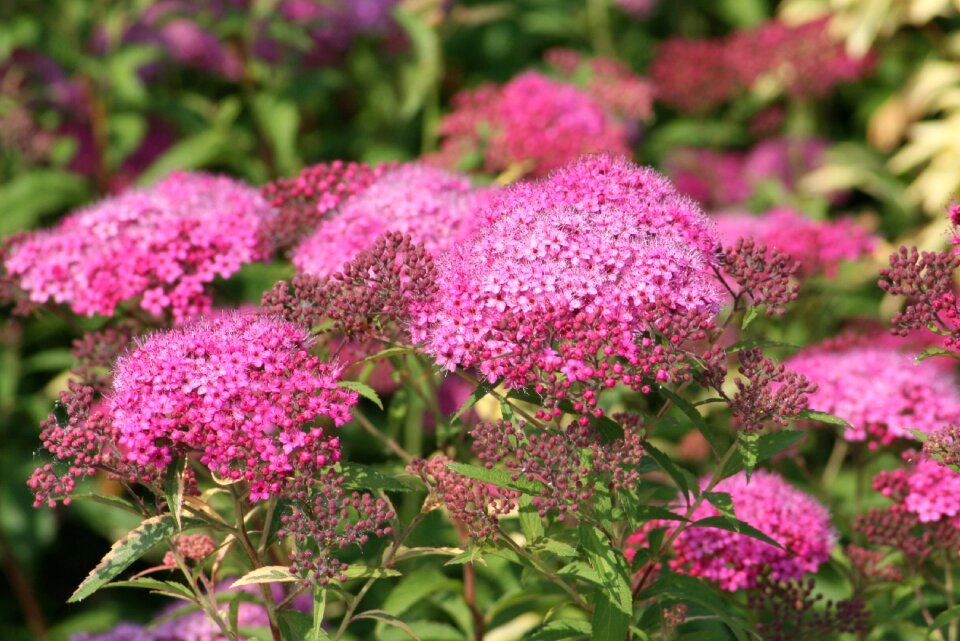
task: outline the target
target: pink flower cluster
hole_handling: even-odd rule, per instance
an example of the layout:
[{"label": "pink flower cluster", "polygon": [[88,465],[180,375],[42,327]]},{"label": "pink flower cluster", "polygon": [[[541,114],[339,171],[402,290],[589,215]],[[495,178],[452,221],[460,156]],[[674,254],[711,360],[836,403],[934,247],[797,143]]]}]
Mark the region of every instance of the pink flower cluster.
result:
[{"label": "pink flower cluster", "polygon": [[739,31],[724,38],[695,40],[678,37],[666,40],[659,48],[650,68],[650,75],[656,85],[658,95],[665,103],[682,112],[698,112],[723,104],[762,79],[770,79],[785,93],[796,98],[814,97],[826,94],[836,85],[863,76],[872,66],[872,57],[852,58],[846,52],[842,42],[833,38],[828,32],[826,18],[797,25],[789,25],[779,21],[770,21],[755,29]]},{"label": "pink flower cluster", "polygon": [[270,248],[262,229],[274,214],[256,190],[226,177],[176,172],[148,189],[132,189],[71,214],[56,228],[27,235],[12,247],[4,267],[34,302],[66,303],[77,315],[113,314],[119,304],[137,299],[141,308],[158,317],[169,311],[178,322],[209,312],[212,302],[206,286],[217,277],[228,277],[246,263],[268,257]]},{"label": "pink flower cluster", "polygon": [[746,152],[721,152],[704,149],[681,148],[672,153],[666,161],[666,172],[675,182],[679,191],[697,200],[707,208],[716,208],[742,204],[756,194],[763,183],[774,182],[790,193],[794,190],[799,179],[805,174],[822,164],[826,143],[816,138],[784,138],[767,139]]},{"label": "pink flower cluster", "polygon": [[879,444],[887,445],[898,439],[914,439],[911,428],[927,433],[933,432],[946,424],[960,420],[960,396],[955,378],[943,364],[930,360],[917,363],[912,354],[905,352],[885,337],[860,337],[845,335],[819,345],[805,349],[787,361],[788,367],[804,375],[819,387],[809,398],[809,407],[836,415],[854,426],[844,431],[844,438],[850,441],[870,441],[873,448]]},{"label": "pink flower cluster", "polygon": [[933,523],[944,521],[952,523],[955,527],[960,528],[960,473],[914,452],[907,452],[905,458],[914,459],[908,468],[881,471],[874,479],[873,484],[874,488],[903,507],[907,511],[915,515],[921,523]]},{"label": "pink flower cluster", "polygon": [[653,106],[653,87],[649,81],[636,75],[623,63],[615,59],[603,57],[588,58],[573,49],[552,49],[546,53],[545,60],[566,77],[576,78],[582,76],[587,77],[584,87],[587,92],[627,122],[647,120],[651,117]]},{"label": "pink flower cluster", "polygon": [[213,474],[229,480],[250,482],[251,500],[264,499],[281,491],[286,477],[322,469],[340,459],[339,440],[325,432],[325,420],[338,427],[350,419],[350,407],[356,403],[357,395],[338,386],[339,371],[309,354],[311,336],[296,325],[271,317],[229,312],[151,336],[117,362],[114,371],[114,393],[108,400],[109,413],[125,458],[141,466],[164,469],[178,456],[196,452]]},{"label": "pink flower cluster", "polygon": [[[620,381],[639,390],[642,379],[670,380],[677,362],[671,349],[699,331],[717,309],[720,295],[710,272],[718,240],[710,222],[693,203],[676,194],[669,182],[652,170],[607,156],[592,156],[568,165],[542,181],[516,184],[491,200],[485,216],[492,222],[439,259],[436,301],[415,318],[412,335],[444,368],[475,367],[490,381],[503,379],[514,388],[536,383],[552,388],[568,388],[579,381],[611,387]],[[658,335],[672,335],[663,345]]]},{"label": "pink flower cluster", "polygon": [[867,230],[851,220],[815,221],[790,208],[776,208],[760,216],[742,213],[724,213],[715,217],[724,246],[732,246],[738,238],[748,237],[753,238],[767,246],[784,252],[800,264],[800,275],[819,273],[834,276],[842,262],[856,260],[871,252],[876,244],[876,238]]},{"label": "pink flower cluster", "polygon": [[542,175],[575,160],[583,154],[600,153],[629,154],[627,130],[605,105],[577,87],[559,82],[537,72],[529,71],[516,77],[501,87],[485,85],[473,90],[460,93],[453,98],[454,111],[444,117],[438,129],[443,139],[435,160],[447,166],[458,167],[466,157],[480,154],[485,172],[496,172],[517,167],[533,175]]},{"label": "pink flower cluster", "polygon": [[[827,560],[838,537],[831,525],[828,510],[812,497],[794,488],[778,475],[758,469],[748,480],[743,472],[721,481],[712,491],[729,494],[736,518],[754,527],[779,543],[782,549],[743,534],[713,528],[688,527],[679,534],[672,545],[676,558],[669,561],[672,570],[714,581],[722,589],[730,591],[756,587],[758,576],[768,570],[773,581],[790,581],[816,571],[821,563]],[[720,516],[720,512],[705,500],[692,514],[691,521]],[[645,529],[628,538],[629,545],[642,545],[648,536]],[[655,522],[655,527],[676,524]]]},{"label": "pink flower cluster", "polygon": [[377,239],[385,233],[392,232],[408,235],[433,255],[438,255],[466,237],[477,225],[476,209],[484,197],[484,191],[474,190],[466,177],[429,166],[413,163],[387,170],[362,191],[348,200],[293,251],[292,261],[300,272],[320,277],[328,277],[341,270],[345,264],[373,246]]}]

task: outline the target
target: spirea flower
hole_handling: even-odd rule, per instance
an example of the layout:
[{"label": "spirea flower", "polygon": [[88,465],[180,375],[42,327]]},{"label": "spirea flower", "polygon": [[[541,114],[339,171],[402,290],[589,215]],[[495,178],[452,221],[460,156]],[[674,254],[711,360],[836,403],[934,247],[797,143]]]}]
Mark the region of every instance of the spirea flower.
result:
[{"label": "spirea flower", "polygon": [[949,522],[960,529],[960,473],[922,455],[908,452],[906,458],[913,458],[909,467],[878,472],[873,481],[874,489],[901,505],[909,512],[916,515],[921,523]]},{"label": "spirea flower", "polygon": [[801,351],[787,361],[787,366],[804,375],[819,386],[817,391],[809,395],[809,407],[838,416],[852,425],[852,429],[844,430],[843,437],[850,441],[867,441],[887,445],[898,439],[914,439],[911,428],[928,434],[948,423],[960,420],[960,396],[954,376],[942,366],[931,360],[917,362],[913,355],[884,343],[874,345],[872,340],[847,335]]},{"label": "spirea flower", "polygon": [[891,320],[894,333],[904,336],[918,329],[926,330],[932,325],[949,334],[944,341],[945,347],[956,349],[960,335],[960,306],[954,284],[954,274],[960,266],[960,255],[947,251],[920,251],[915,247],[900,247],[890,258],[890,267],[880,271],[879,287],[889,294],[906,298],[906,304]]},{"label": "spirea flower", "polygon": [[360,193],[344,203],[336,213],[319,224],[316,230],[293,251],[292,261],[300,272],[321,277],[330,276],[339,271],[351,260],[372,246],[385,233],[392,232],[410,236],[413,241],[422,245],[431,255],[439,255],[470,233],[478,225],[475,210],[480,201],[482,192],[474,190],[466,177],[436,168],[412,163],[387,170]]},{"label": "spirea flower", "polygon": [[310,474],[340,460],[339,441],[324,430],[324,419],[339,427],[350,419],[350,407],[356,403],[357,395],[338,386],[339,370],[310,355],[311,338],[307,331],[277,318],[235,312],[207,318],[147,338],[135,349],[117,361],[114,371],[114,390],[108,401],[110,416],[126,458],[140,466],[163,470],[178,456],[196,452],[200,461],[219,477],[249,482],[252,501],[280,493],[286,478],[298,474]]},{"label": "spirea flower", "polygon": [[750,237],[767,246],[784,252],[800,264],[799,275],[822,273],[828,276],[835,275],[841,263],[856,260],[869,253],[876,244],[876,238],[867,230],[848,218],[829,221],[819,221],[808,218],[796,211],[788,208],[776,208],[760,216],[740,213],[726,213],[715,216],[720,235],[725,245],[732,245],[740,237]]},{"label": "spirea flower", "polygon": [[[812,497],[793,487],[776,474],[760,470],[753,472],[748,482],[744,472],[717,483],[713,491],[730,494],[736,518],[754,527],[779,543],[783,549],[743,534],[712,528],[688,527],[679,534],[673,544],[674,558],[669,562],[674,571],[705,578],[718,584],[721,589],[731,591],[756,587],[759,575],[766,571],[774,581],[789,581],[817,571],[819,565],[828,559],[838,536],[832,527],[827,509]],[[719,510],[705,500],[693,513],[691,521],[720,516]],[[646,540],[646,531],[641,531],[631,537],[630,543],[639,544]],[[676,524],[658,522],[657,526]]]},{"label": "spirea flower", "polygon": [[546,53],[545,60],[566,77],[574,78],[586,76],[583,86],[591,96],[598,100],[614,113],[628,122],[647,120],[652,115],[653,89],[651,82],[637,76],[624,64],[618,60],[604,57],[596,57],[588,58],[571,49],[552,49]]},{"label": "spirea flower", "polygon": [[759,615],[757,629],[764,641],[800,641],[818,638],[835,638],[842,633],[867,633],[870,629],[870,616],[863,598],[859,596],[837,601],[824,599],[822,594],[815,594],[816,581],[811,578],[789,581],[777,581],[764,572],[758,578],[758,587],[747,594],[747,606],[751,612]]},{"label": "spirea flower", "polygon": [[[682,368],[672,347],[700,333],[717,308],[720,296],[710,274],[717,241],[709,221],[693,203],[675,194],[670,183],[655,172],[606,156],[595,156],[571,164],[542,181],[515,185],[493,200],[487,211],[492,222],[442,257],[438,265],[438,289],[433,304],[416,317],[411,334],[442,367],[476,367],[490,381],[502,379],[513,388],[532,384],[549,397],[562,398],[574,383],[583,382],[589,387],[611,387],[620,381],[639,390],[644,378],[668,381]],[[592,392],[586,406],[595,410],[596,397]]]},{"label": "spirea flower", "polygon": [[135,300],[144,311],[159,316],[169,311],[178,322],[209,311],[212,302],[207,287],[216,277],[228,277],[246,263],[267,257],[270,249],[261,229],[273,212],[256,190],[228,178],[199,173],[177,172],[147,189],[132,189],[71,214],[58,227],[28,235],[11,249],[4,266],[33,301],[40,303],[51,301],[67,304],[75,313],[90,316],[96,314],[111,315],[121,303]]},{"label": "spirea flower", "polygon": [[485,172],[499,172],[509,169],[534,175],[543,175],[588,153],[628,154],[627,130],[603,104],[576,87],[553,80],[539,72],[527,71],[501,87],[486,85],[453,97],[453,112],[443,118],[438,131],[443,140],[436,160],[448,166],[458,167],[466,156],[480,155]]},{"label": "spirea flower", "polygon": [[262,187],[262,195],[277,211],[277,216],[270,222],[269,232],[278,248],[287,249],[312,232],[324,218],[330,215],[351,197],[363,191],[384,174],[392,166],[388,164],[372,165],[336,160],[329,163],[321,163],[304,168],[297,176],[290,178],[280,178]]}]

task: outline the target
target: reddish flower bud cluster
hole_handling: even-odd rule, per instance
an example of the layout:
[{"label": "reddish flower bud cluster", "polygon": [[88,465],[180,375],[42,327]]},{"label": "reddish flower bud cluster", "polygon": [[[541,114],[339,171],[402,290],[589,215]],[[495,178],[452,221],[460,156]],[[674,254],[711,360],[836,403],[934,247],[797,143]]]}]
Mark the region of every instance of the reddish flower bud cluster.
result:
[{"label": "reddish flower bud cluster", "polygon": [[44,504],[54,507],[59,499],[67,505],[79,479],[92,476],[99,470],[104,470],[124,480],[149,482],[152,477],[150,472],[125,459],[117,446],[118,433],[100,405],[99,395],[93,387],[71,382],[67,391],[61,393],[59,403],[52,414],[41,423],[40,439],[43,447],[53,458],[53,463],[48,463],[36,469],[26,484],[35,495],[34,506],[38,507]]},{"label": "reddish flower bud cluster", "polygon": [[427,509],[443,506],[448,510],[452,519],[463,524],[466,528],[469,536],[476,539],[497,538],[499,534],[499,518],[510,513],[516,508],[520,493],[502,488],[457,474],[446,465],[451,460],[443,456],[438,456],[428,460],[417,459],[407,467],[409,471],[420,476],[430,489],[431,495],[424,504]]},{"label": "reddish flower bud cluster", "polygon": [[767,315],[783,315],[787,304],[797,299],[800,286],[791,279],[799,269],[799,264],[788,255],[776,249],[771,249],[751,238],[742,238],[737,240],[732,249],[725,249],[721,254],[721,262],[724,273],[732,279],[739,288],[733,293],[739,298],[747,296],[753,305],[765,305]]},{"label": "reddish flower bud cluster", "polygon": [[680,38],[667,39],[658,49],[650,68],[650,75],[656,86],[658,95],[665,103],[682,112],[700,112],[720,105],[762,80],[773,83],[784,93],[796,98],[824,96],[836,85],[863,76],[872,66],[872,57],[852,58],[846,53],[842,42],[833,38],[828,32],[826,19],[797,25],[788,25],[779,21],[770,21],[755,29],[736,32],[725,38],[699,40]]},{"label": "reddish flower bud cluster", "polygon": [[910,331],[934,325],[951,334],[945,341],[947,347],[957,347],[960,331],[960,309],[953,282],[954,273],[960,265],[960,255],[950,252],[921,252],[915,247],[901,247],[890,258],[890,267],[881,271],[880,288],[893,296],[904,296],[907,300],[903,309],[892,318],[894,332],[905,337]]},{"label": "reddish flower bud cluster", "polygon": [[625,431],[623,439],[607,442],[590,426],[582,427],[575,423],[564,429],[540,430],[521,420],[516,422],[500,420],[495,423],[481,422],[471,432],[475,452],[488,468],[500,463],[510,472],[514,481],[522,479],[542,484],[540,495],[533,497],[533,505],[543,518],[549,513],[574,513],[588,511],[598,484],[617,491],[633,491],[640,477],[638,469],[644,450],[642,438],[631,431]]},{"label": "reddish flower bud cluster", "polygon": [[903,553],[913,564],[930,559],[935,553],[952,552],[960,547],[960,530],[950,523],[943,521],[928,523],[921,522],[917,514],[911,512],[901,505],[879,508],[872,508],[865,514],[857,516],[853,524],[853,529],[864,537],[867,543],[872,546],[888,547]]},{"label": "reddish flower bud cluster", "polygon": [[955,468],[960,465],[960,425],[952,424],[930,433],[923,445],[923,453],[930,458],[946,466]]},{"label": "reddish flower bud cluster", "polygon": [[163,564],[169,566],[177,566],[176,559],[178,555],[186,561],[201,562],[213,553],[216,549],[216,543],[212,538],[204,534],[180,534],[174,538],[173,543],[176,549],[176,554],[172,551],[168,551],[163,558]]},{"label": "reddish flower bud cluster", "polygon": [[514,78],[502,87],[487,85],[457,94],[452,100],[453,112],[444,117],[440,124],[441,148],[434,160],[452,168],[458,168],[466,157],[479,154],[486,172],[499,172],[509,168],[540,176],[571,162],[585,154],[596,153],[629,154],[626,128],[603,103],[576,87],[553,80],[537,72],[529,71]]},{"label": "reddish flower bud cluster", "polygon": [[279,212],[269,226],[269,231],[278,248],[289,249],[315,229],[324,218],[336,210],[352,196],[362,192],[388,170],[390,166],[385,164],[371,166],[366,164],[336,160],[329,163],[321,163],[304,168],[298,175],[292,178],[280,178],[262,187],[262,196]]},{"label": "reddish flower bud cluster", "polygon": [[817,385],[813,384],[803,375],[793,371],[788,371],[785,366],[765,357],[759,348],[740,350],[738,354],[741,378],[736,380],[737,392],[730,402],[734,422],[746,431],[759,431],[770,421],[785,428],[788,422],[788,417],[795,416],[808,407],[808,396],[817,391]]},{"label": "reddish flower bud cluster", "polygon": [[822,594],[813,595],[816,584],[814,579],[784,581],[771,579],[769,573],[762,573],[757,580],[757,587],[748,592],[747,608],[758,615],[757,629],[762,639],[770,641],[801,641],[818,638],[835,638],[838,634],[865,632],[870,629],[869,613],[863,600],[858,597],[837,601],[824,599]]},{"label": "reddish flower bud cluster", "polygon": [[897,566],[885,561],[886,555],[878,550],[870,550],[853,544],[846,546],[845,550],[852,567],[860,578],[861,582],[878,581],[891,581],[898,582],[903,579],[903,574]]},{"label": "reddish flower bud cluster", "polygon": [[71,353],[76,363],[70,372],[81,382],[94,388],[98,394],[104,395],[109,389],[111,382],[111,369],[115,360],[123,353],[137,334],[141,333],[142,327],[135,321],[125,321],[117,326],[87,333],[73,341]]},{"label": "reddish flower bud cluster", "polygon": [[365,545],[371,536],[389,536],[393,530],[389,524],[396,516],[384,499],[375,499],[368,493],[350,492],[343,488],[344,478],[334,470],[328,469],[315,476],[300,475],[290,484],[284,497],[292,501],[289,511],[281,516],[279,536],[291,536],[296,547],[291,555],[291,571],[323,586],[331,580],[345,580],[343,574],[349,566],[334,556],[335,551],[353,545]]},{"label": "reddish flower bud cluster", "polygon": [[436,270],[432,259],[423,247],[407,236],[394,232],[381,236],[371,247],[346,264],[341,272],[327,279],[310,276],[296,276],[290,281],[280,281],[264,296],[263,304],[266,309],[306,327],[314,327],[328,320],[332,321],[334,331],[352,339],[381,338],[385,332],[404,330],[412,314],[434,298],[436,290]]}]

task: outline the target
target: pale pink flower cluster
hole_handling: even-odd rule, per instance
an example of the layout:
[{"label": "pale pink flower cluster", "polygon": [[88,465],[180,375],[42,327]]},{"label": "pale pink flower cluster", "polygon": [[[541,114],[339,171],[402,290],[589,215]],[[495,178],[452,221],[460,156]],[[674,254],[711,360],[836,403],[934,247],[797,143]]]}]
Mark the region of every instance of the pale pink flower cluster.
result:
[{"label": "pale pink flower cluster", "polygon": [[14,245],[5,263],[6,270],[35,303],[51,301],[66,304],[77,314],[92,316],[96,314],[111,315],[122,302],[137,300],[141,308],[158,317],[169,311],[178,322],[208,312],[212,303],[207,287],[216,277],[229,277],[244,264],[268,257],[269,247],[261,228],[274,214],[257,190],[227,177],[198,173],[177,172],[147,189],[131,189],[73,213],[55,228],[27,235]]},{"label": "pale pink flower cluster", "polygon": [[476,210],[484,197],[484,191],[474,189],[467,177],[433,167],[412,163],[388,170],[358,194],[348,199],[337,212],[322,221],[314,232],[293,251],[292,261],[300,272],[320,277],[327,277],[341,270],[344,265],[362,252],[371,248],[379,237],[388,232],[396,232],[408,235],[433,255],[439,255],[472,232],[477,226]]},{"label": "pale pink flower cluster", "polygon": [[904,457],[914,459],[908,468],[882,471],[874,480],[874,487],[887,497],[894,500],[909,512],[915,514],[921,523],[935,523],[943,519],[952,522],[954,526],[960,528],[960,473],[920,454],[909,452]]},{"label": "pale pink flower cluster", "polygon": [[248,313],[224,313],[152,335],[115,363],[113,395],[108,398],[108,411],[118,435],[119,445],[127,459],[145,467],[166,468],[176,457],[199,452],[199,460],[220,478],[248,481],[252,500],[264,499],[281,491],[286,477],[319,469],[340,460],[339,439],[324,432],[324,418],[337,427],[347,422],[358,395],[338,386],[340,371],[308,353],[312,340],[308,332],[285,320]]},{"label": "pale pink flower cluster", "polygon": [[[528,385],[531,368],[554,372],[571,382],[605,378],[608,385],[625,373],[624,364],[599,363],[620,356],[652,377],[669,379],[659,347],[649,338],[638,340],[638,334],[659,319],[675,314],[713,313],[720,296],[710,272],[717,240],[711,221],[690,201],[676,194],[669,182],[654,171],[611,156],[591,156],[564,167],[542,181],[517,184],[491,199],[484,216],[490,223],[438,260],[438,293],[434,306],[414,322],[413,335],[444,368],[475,367],[490,381],[504,378],[514,386]],[[651,358],[644,367],[640,354],[645,351]]]},{"label": "pale pink flower cluster", "polygon": [[714,216],[724,246],[733,246],[738,238],[749,237],[767,246],[784,252],[799,263],[801,274],[825,273],[828,277],[835,275],[841,263],[856,260],[868,254],[875,247],[877,240],[868,230],[849,219],[826,221],[813,220],[792,209],[786,208],[777,208],[760,215],[741,213],[725,213]]},{"label": "pale pink flower cluster", "polygon": [[[847,441],[869,441],[872,448],[879,444],[887,445],[898,439],[915,440],[911,428],[930,434],[946,424],[960,420],[960,396],[956,380],[948,368],[932,359],[917,362],[913,354],[899,349],[887,339],[872,339],[844,336],[801,351],[787,361],[787,367],[804,375],[819,388],[809,396],[809,407],[835,415],[851,424],[853,428],[844,430],[843,435]],[[910,343],[904,342],[903,349],[909,349]]]},{"label": "pale pink flower cluster", "polygon": [[[826,560],[839,537],[831,525],[829,511],[811,496],[793,487],[778,475],[758,469],[748,480],[743,472],[719,482],[712,491],[729,494],[736,518],[752,526],[778,543],[782,549],[747,535],[714,528],[689,526],[679,534],[673,544],[675,556],[669,563],[674,571],[705,578],[718,584],[721,589],[732,591],[756,586],[758,574],[769,568],[771,580],[782,581],[797,579],[815,571]],[[693,513],[691,521],[720,516],[719,510],[705,500]],[[641,530],[628,539],[628,544],[641,545],[646,541],[646,530]],[[656,522],[655,526],[669,525],[675,528],[675,522]]]},{"label": "pale pink flower cluster", "polygon": [[455,167],[465,156],[480,153],[485,171],[496,172],[517,166],[534,175],[543,175],[576,159],[584,154],[601,152],[627,155],[629,151],[627,128],[600,102],[575,86],[559,82],[537,72],[529,71],[516,77],[501,87],[486,85],[453,97],[454,111],[443,119],[438,130],[443,139],[438,158],[442,163]]}]

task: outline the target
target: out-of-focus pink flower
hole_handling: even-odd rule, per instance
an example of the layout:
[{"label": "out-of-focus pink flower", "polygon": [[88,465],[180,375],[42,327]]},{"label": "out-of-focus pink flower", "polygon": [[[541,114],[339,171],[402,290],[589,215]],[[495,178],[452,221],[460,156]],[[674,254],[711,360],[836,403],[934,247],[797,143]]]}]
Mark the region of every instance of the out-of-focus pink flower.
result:
[{"label": "out-of-focus pink flower", "polygon": [[907,452],[904,457],[912,461],[907,468],[881,471],[874,479],[873,486],[885,496],[900,504],[909,512],[916,515],[921,523],[951,522],[954,526],[960,528],[960,473],[916,452]]},{"label": "out-of-focus pink flower", "polygon": [[800,273],[804,275],[823,273],[829,276],[835,275],[841,262],[856,260],[871,252],[876,244],[876,238],[867,230],[851,220],[815,221],[789,208],[778,208],[761,215],[733,213],[724,213],[714,217],[724,246],[732,246],[738,238],[749,237],[789,255],[801,265]]},{"label": "out-of-focus pink flower", "polygon": [[170,311],[178,322],[209,311],[212,302],[206,287],[217,277],[228,277],[246,263],[268,257],[270,247],[261,229],[274,213],[255,189],[228,178],[206,174],[177,172],[147,189],[132,189],[70,214],[55,228],[29,234],[14,244],[4,266],[32,301],[66,303],[75,313],[90,316],[96,314],[111,315],[121,303],[135,300],[143,310],[158,316]]},{"label": "out-of-focus pink flower", "polygon": [[441,121],[439,132],[442,138],[441,148],[434,160],[455,168],[465,157],[476,154],[482,156],[484,169],[492,173],[518,166],[532,175],[543,175],[586,154],[603,152],[624,155],[629,153],[627,128],[602,103],[576,87],[553,80],[537,72],[527,71],[501,87],[487,85],[458,94],[453,100],[454,110]]}]

